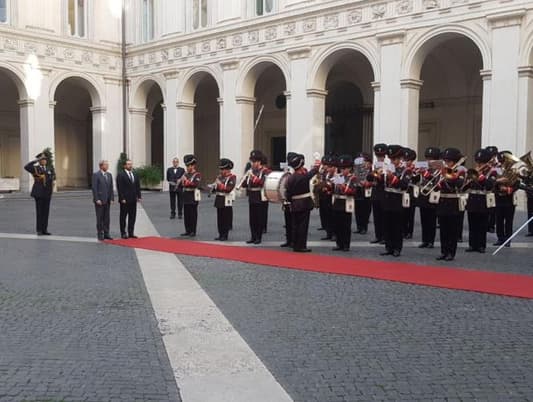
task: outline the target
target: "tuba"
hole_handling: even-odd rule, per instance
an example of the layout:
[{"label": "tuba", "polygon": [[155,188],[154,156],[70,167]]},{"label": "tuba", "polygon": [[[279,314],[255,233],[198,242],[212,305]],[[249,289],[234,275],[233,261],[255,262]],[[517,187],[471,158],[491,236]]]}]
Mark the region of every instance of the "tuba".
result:
[{"label": "tuba", "polygon": [[523,166],[523,162],[517,157],[511,153],[505,152],[503,155],[503,161],[501,165],[502,169],[502,173],[498,180],[500,183],[504,183],[511,186],[517,183],[520,179],[520,167]]}]

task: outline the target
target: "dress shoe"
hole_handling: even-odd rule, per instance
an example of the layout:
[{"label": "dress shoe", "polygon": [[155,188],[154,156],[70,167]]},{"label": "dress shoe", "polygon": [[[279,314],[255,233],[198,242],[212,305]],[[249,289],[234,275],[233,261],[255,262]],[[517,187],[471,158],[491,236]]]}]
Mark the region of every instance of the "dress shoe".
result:
[{"label": "dress shoe", "polygon": [[511,242],[508,242],[505,246],[506,248],[510,248],[511,246]]},{"label": "dress shoe", "polygon": [[370,244],[379,244],[381,241],[381,239],[376,239],[378,238],[372,240],[371,239]]},{"label": "dress shoe", "polygon": [[254,245],[258,245],[262,243],[262,241],[258,239],[253,242]]},{"label": "dress shoe", "polygon": [[193,232],[189,234],[189,237],[196,237],[196,233],[194,232]]},{"label": "dress shoe", "polygon": [[49,232],[45,231],[41,233],[43,234],[42,235],[46,236],[50,236],[53,235]]},{"label": "dress shoe", "polygon": [[379,254],[382,256],[386,256],[393,255],[393,251],[386,251]]},{"label": "dress shoe", "polygon": [[247,241],[246,240],[246,244],[253,244],[255,241],[255,239],[251,239]]},{"label": "dress shoe", "polygon": [[344,252],[349,252],[350,250],[350,248],[348,247],[346,247],[341,250]]},{"label": "dress shoe", "polygon": [[443,259],[446,261],[453,261],[454,259],[454,257],[450,255],[447,256]]},{"label": "dress shoe", "polygon": [[418,248],[424,249],[422,248],[428,248],[429,244],[429,243],[424,242],[420,244],[419,244]]},{"label": "dress shoe", "polygon": [[433,249],[434,248],[434,244],[432,243],[428,243],[427,249],[428,248],[429,249]]},{"label": "dress shoe", "polygon": [[124,239],[128,239],[128,236],[125,234],[121,234],[121,238]]},{"label": "dress shoe", "polygon": [[183,217],[180,213],[180,215],[178,215],[178,219],[180,220],[184,218]]},{"label": "dress shoe", "polygon": [[221,241],[221,237],[217,237],[213,239],[215,240],[213,241]]},{"label": "dress shoe", "polygon": [[446,259],[448,257],[445,255],[441,255],[437,257],[436,256],[436,260],[441,261]]},{"label": "dress shoe", "polygon": [[190,233],[188,232],[184,232],[186,233],[183,233],[179,236],[183,237],[187,237],[190,236]]},{"label": "dress shoe", "polygon": [[175,215],[171,215],[170,218],[171,220],[176,219],[176,216]]},{"label": "dress shoe", "polygon": [[479,248],[477,251],[482,254],[485,254],[486,250],[486,249],[482,247],[483,248]]},{"label": "dress shoe", "polygon": [[292,247],[292,244],[291,244],[287,242],[284,243],[280,245],[281,248],[285,248]]},{"label": "dress shoe", "polygon": [[362,229],[359,233],[361,235],[366,235],[367,234],[367,230],[366,229]]},{"label": "dress shoe", "polygon": [[132,234],[131,234],[127,236],[131,239],[138,239],[138,237]]},{"label": "dress shoe", "polygon": [[37,234],[37,236],[43,236],[43,232],[39,231],[35,234]]},{"label": "dress shoe", "polygon": [[320,239],[321,240],[323,241],[330,240],[333,238],[331,236],[327,236]]},{"label": "dress shoe", "polygon": [[492,244],[495,246],[501,246],[504,242],[505,241],[499,240],[496,242]]},{"label": "dress shoe", "polygon": [[395,250],[392,252],[392,256],[397,258],[401,256],[401,252],[399,250]]},{"label": "dress shoe", "polygon": [[104,240],[104,236],[102,235],[98,235],[97,237],[98,241],[103,241]]},{"label": "dress shoe", "polygon": [[345,249],[341,247],[336,247],[331,250],[333,251],[342,251]]},{"label": "dress shoe", "polygon": [[533,233],[528,233],[524,236],[527,237],[533,237]]},{"label": "dress shoe", "polygon": [[108,235],[104,235],[104,239],[107,240],[113,240],[113,238],[112,237]]},{"label": "dress shoe", "polygon": [[321,227],[316,230],[320,231],[324,231],[325,229]]},{"label": "dress shoe", "polygon": [[465,249],[465,253],[466,252],[468,253],[477,251],[476,249],[472,247],[467,247],[469,248]]},{"label": "dress shoe", "polygon": [[303,248],[305,249],[296,249],[292,250],[295,252],[302,253],[308,253],[312,251],[312,250],[308,248]]},{"label": "dress shoe", "polygon": [[495,233],[495,228],[491,228],[493,227],[489,228],[488,231],[487,229],[488,233]]}]

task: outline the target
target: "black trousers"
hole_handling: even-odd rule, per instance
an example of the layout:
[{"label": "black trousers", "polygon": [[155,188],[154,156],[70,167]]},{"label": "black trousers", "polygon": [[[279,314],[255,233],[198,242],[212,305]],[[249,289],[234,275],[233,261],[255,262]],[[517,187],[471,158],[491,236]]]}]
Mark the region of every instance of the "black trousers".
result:
[{"label": "black trousers", "polygon": [[416,208],[413,204],[408,208],[404,208],[404,212],[403,210],[404,215],[403,232],[404,235],[413,235],[414,229],[415,212]]},{"label": "black trousers", "polygon": [[310,210],[305,211],[291,211],[290,214],[291,218],[292,242],[294,250],[301,250],[307,248],[307,241],[309,224],[310,216]]},{"label": "black trousers", "polygon": [[355,213],[355,219],[356,225],[358,230],[368,230],[368,225],[370,216],[372,209],[372,203],[370,199],[362,199],[356,201]]},{"label": "black trousers", "polygon": [[334,226],[333,221],[334,221],[332,208],[331,199],[325,199],[320,201],[319,211],[321,224],[321,227],[326,231],[327,237],[332,237],[334,233]]},{"label": "black trousers", "polygon": [[495,231],[496,219],[496,213],[495,208],[491,208],[489,211],[488,224],[488,230],[490,230],[493,232]]},{"label": "black trousers", "polygon": [[286,243],[290,245],[291,246],[293,245],[292,226],[292,219],[290,210],[290,206],[286,205],[283,210],[284,214],[285,227]]},{"label": "black trousers", "polygon": [[262,202],[262,216],[261,221],[263,225],[263,232],[267,233],[268,216],[269,206],[269,202]]},{"label": "black trousers", "polygon": [[460,211],[460,215],[459,219],[457,223],[457,233],[458,239],[462,239],[463,235],[464,219],[465,215],[465,211]]},{"label": "black trousers", "polygon": [[[527,200],[527,218],[530,219],[533,215],[533,197],[529,197],[528,195]],[[533,221],[531,221],[527,226],[527,232],[533,234]]]},{"label": "black trousers", "polygon": [[447,255],[455,257],[457,249],[458,239],[457,233],[461,218],[461,214],[452,215],[440,216],[439,223],[440,221],[440,230],[441,252],[442,255]]},{"label": "black trousers", "polygon": [[263,232],[265,228],[264,220],[265,216],[265,210],[264,203],[249,203],[249,220],[251,235],[251,240],[257,241],[262,239]]},{"label": "black trousers", "polygon": [[336,237],[336,241],[337,247],[341,248],[346,249],[350,248],[351,238],[351,234],[352,214],[343,211],[333,210],[334,224],[334,233]]},{"label": "black trousers", "polygon": [[515,205],[508,205],[506,206],[498,206],[495,208],[496,220],[496,229],[497,237],[499,241],[505,241],[512,235],[513,231],[513,223],[515,211]]},{"label": "black trousers", "polygon": [[469,247],[473,248],[474,250],[485,249],[487,244],[487,236],[489,212],[488,211],[484,212],[468,212],[467,217],[468,217],[469,237]]},{"label": "black trousers", "polygon": [[107,203],[102,205],[95,204],[96,220],[96,224],[97,232],[99,235],[103,234],[108,236],[110,229],[110,205],[111,204]]},{"label": "black trousers", "polygon": [[198,203],[192,204],[184,204],[184,220],[185,232],[188,234],[196,234],[197,227],[198,211]]},{"label": "black trousers", "polygon": [[178,216],[182,216],[183,212],[183,192],[181,191],[170,191],[169,193],[170,197],[170,201],[171,215],[175,216],[176,214],[176,207],[177,205]]},{"label": "black trousers", "polygon": [[217,208],[217,224],[218,232],[220,237],[227,238],[228,234],[232,227],[233,215],[233,207],[225,207],[221,208]]},{"label": "black trousers", "polygon": [[47,232],[48,228],[48,224],[50,207],[51,198],[35,198],[36,212],[36,232]]},{"label": "black trousers", "polygon": [[384,215],[383,206],[382,202],[378,200],[374,200],[372,203],[373,216],[375,232],[375,238],[379,240],[384,240]]},{"label": "black trousers", "polygon": [[137,202],[133,203],[120,203],[120,217],[119,219],[120,231],[122,235],[126,234],[126,219],[127,221],[127,235],[134,235],[134,229],[136,220],[137,206]]},{"label": "black trousers", "polygon": [[401,210],[384,210],[384,226],[385,224],[384,236],[386,251],[391,252],[396,251],[401,252],[403,245],[403,233],[404,213],[403,209]]},{"label": "black trousers", "polygon": [[429,243],[434,244],[436,235],[437,221],[436,208],[428,208],[420,207],[420,215],[422,230],[422,243]]}]

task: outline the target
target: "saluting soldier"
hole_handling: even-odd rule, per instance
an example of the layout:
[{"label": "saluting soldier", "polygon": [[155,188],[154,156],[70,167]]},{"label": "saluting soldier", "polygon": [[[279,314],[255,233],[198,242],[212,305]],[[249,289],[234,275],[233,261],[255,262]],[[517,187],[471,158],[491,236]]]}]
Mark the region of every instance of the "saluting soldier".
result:
[{"label": "saluting soldier", "polygon": [[334,228],[337,247],[332,250],[336,251],[342,251],[347,252],[350,250],[351,236],[351,229],[352,215],[355,209],[356,179],[352,174],[353,160],[350,155],[342,155],[337,160],[337,166],[341,173],[334,179],[333,202],[333,206]]},{"label": "saluting soldier", "polygon": [[394,257],[400,257],[403,246],[403,234],[404,212],[406,194],[412,174],[410,170],[402,166],[402,156],[405,150],[399,145],[389,145],[387,153],[392,165],[392,171],[385,170],[383,174],[384,190],[384,197],[383,204],[385,227],[384,231],[385,239],[385,251],[380,255],[391,255]]},{"label": "saluting soldier", "polygon": [[424,155],[429,167],[420,170],[413,180],[420,185],[420,191],[417,203],[420,209],[420,218],[422,230],[422,243],[417,247],[422,248],[433,248],[436,235],[437,221],[436,208],[438,204],[438,200],[434,201],[431,196],[430,187],[435,181],[435,175],[439,174],[441,170],[435,169],[436,161],[440,160],[441,150],[436,147],[428,147],[425,151]]},{"label": "saluting soldier", "polygon": [[[491,160],[490,162],[493,168],[494,169],[498,170],[499,167],[498,156],[499,151],[497,146],[487,146],[485,149],[489,152],[491,156]],[[489,212],[488,233],[495,233],[496,229],[496,211],[493,207]]]},{"label": "saluting soldier", "polygon": [[243,179],[242,187],[247,189],[247,193],[249,204],[249,221],[251,234],[251,238],[247,242],[247,244],[260,244],[262,241],[262,236],[266,225],[264,221],[265,217],[264,208],[264,203],[268,202],[264,193],[264,186],[268,170],[262,166],[263,156],[261,151],[255,150],[250,153],[250,168]]},{"label": "saluting soldier", "polygon": [[480,149],[475,154],[474,158],[476,165],[474,169],[468,170],[465,182],[463,189],[467,191],[468,195],[467,206],[466,205],[468,219],[469,233],[469,247],[464,251],[469,252],[474,252],[485,253],[487,240],[489,210],[494,207],[494,195],[492,191],[496,182],[496,173],[489,164],[491,157],[490,152],[485,149]]},{"label": "saluting soldier", "polygon": [[360,170],[360,178],[358,176],[355,199],[355,215],[356,231],[353,233],[363,235],[367,234],[370,215],[372,208],[371,193],[372,195],[372,184],[367,180],[368,176],[372,170],[372,156],[365,152],[360,152],[355,160],[355,168]]},{"label": "saluting soldier", "polygon": [[50,206],[53,189],[53,184],[56,178],[54,169],[48,166],[48,160],[44,152],[37,155],[35,160],[31,161],[24,166],[24,169],[32,175],[34,179],[34,183],[32,187],[31,196],[34,198],[36,207],[36,231],[38,236],[51,235],[48,231],[48,225]]},{"label": "saluting soldier", "polygon": [[234,165],[232,161],[223,157],[219,163],[220,173],[215,182],[213,190],[215,192],[216,196],[214,205],[217,210],[217,224],[219,236],[214,240],[221,241],[227,241],[229,233],[232,227],[233,217],[233,209],[234,191],[236,184],[236,177],[232,172]]},{"label": "saluting soldier", "polygon": [[388,144],[376,144],[374,147],[374,154],[376,159],[373,172],[368,179],[373,185],[372,196],[372,206],[375,234],[375,238],[370,243],[374,244],[379,243],[384,243],[384,217],[383,204],[384,196],[383,167],[387,153]]},{"label": "saluting soldier", "polygon": [[186,167],[186,172],[183,177],[182,182],[183,187],[184,219],[185,232],[180,235],[183,237],[195,237],[197,229],[198,209],[198,205],[201,198],[200,187],[202,178],[201,173],[197,171],[197,158],[193,155],[189,154],[184,156],[183,160]]},{"label": "saluting soldier", "polygon": [[307,171],[304,166],[305,160],[304,155],[298,154],[292,154],[288,160],[289,166],[294,169],[294,173],[287,179],[287,199],[290,203],[291,226],[292,232],[291,240],[292,240],[293,251],[298,252],[308,252],[312,251],[307,247],[307,242],[310,213],[314,208],[313,196],[310,190],[310,181],[318,172],[320,162],[317,163],[311,170]]},{"label": "saluting soldier", "polygon": [[[513,223],[516,207],[515,198],[515,194],[519,187],[519,182],[509,182],[503,171],[500,170],[502,174],[497,178],[497,182],[495,187],[496,209],[495,207],[497,242],[493,245],[498,246],[503,244],[513,233]],[[498,154],[498,163],[503,165],[505,154],[511,154],[511,151],[503,151]],[[508,242],[505,247],[510,247],[512,243]]]},{"label": "saluting soldier", "polygon": [[458,238],[457,233],[459,224],[461,217],[461,210],[465,210],[461,204],[461,192],[464,184],[465,174],[464,170],[458,168],[458,163],[463,157],[459,149],[453,148],[448,148],[443,151],[442,157],[445,165],[442,172],[442,177],[439,183],[440,197],[437,209],[437,214],[439,218],[440,228],[441,254],[436,260],[452,261],[455,257],[457,249]]},{"label": "saluting soldier", "polygon": [[[405,208],[404,209],[404,214],[403,233],[404,239],[413,239],[414,225],[416,207],[414,189],[414,183],[410,183],[408,188],[408,192],[410,199],[410,206]],[[412,149],[408,148],[404,148],[403,155],[403,163],[405,168],[414,173],[415,169],[415,163],[417,159],[417,153]]]}]

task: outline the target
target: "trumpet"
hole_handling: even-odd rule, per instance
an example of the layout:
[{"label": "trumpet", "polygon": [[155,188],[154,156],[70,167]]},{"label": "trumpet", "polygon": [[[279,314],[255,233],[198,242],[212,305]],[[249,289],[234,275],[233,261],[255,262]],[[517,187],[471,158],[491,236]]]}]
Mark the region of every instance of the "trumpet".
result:
[{"label": "trumpet", "polygon": [[236,187],[235,189],[238,191],[241,190],[241,189],[244,184],[248,179],[251,175],[252,173],[252,169],[249,169],[245,174],[239,183]]},{"label": "trumpet", "polygon": [[[420,189],[420,193],[424,196],[428,196],[439,187],[440,184],[446,179],[448,174],[444,173],[444,169],[440,169],[438,173],[433,176],[431,180],[429,180],[427,184]],[[452,172],[453,172],[466,161],[466,157],[462,157],[454,166],[447,169]]]},{"label": "trumpet", "polygon": [[466,179],[461,189],[462,190],[466,189],[470,184],[476,181],[478,181],[480,175],[483,175],[488,173],[492,167],[491,163],[490,162],[479,166],[480,167],[468,169],[467,173],[466,174]]}]

